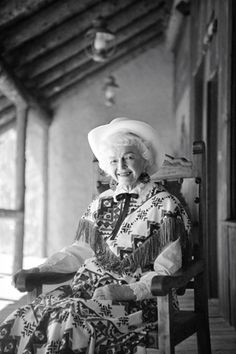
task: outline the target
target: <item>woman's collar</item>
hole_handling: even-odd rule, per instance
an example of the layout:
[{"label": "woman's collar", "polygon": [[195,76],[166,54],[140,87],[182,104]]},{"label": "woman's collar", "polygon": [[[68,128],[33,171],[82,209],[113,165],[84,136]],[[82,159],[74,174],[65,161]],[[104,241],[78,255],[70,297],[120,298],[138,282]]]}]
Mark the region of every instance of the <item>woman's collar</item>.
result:
[{"label": "woman's collar", "polygon": [[143,196],[143,193],[146,193],[152,186],[153,188],[153,183],[143,183],[141,182],[136,185],[136,186],[132,188],[131,186],[123,185],[117,185],[113,195],[114,200],[117,201],[116,197],[121,194],[125,193],[132,194],[137,194],[139,198]]}]

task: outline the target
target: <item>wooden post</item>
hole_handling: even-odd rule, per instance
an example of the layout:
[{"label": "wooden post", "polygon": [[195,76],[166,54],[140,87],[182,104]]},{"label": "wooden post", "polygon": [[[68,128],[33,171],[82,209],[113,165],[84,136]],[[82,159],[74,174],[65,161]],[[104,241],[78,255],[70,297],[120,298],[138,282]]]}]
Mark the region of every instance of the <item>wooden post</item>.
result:
[{"label": "wooden post", "polygon": [[13,273],[22,268],[23,264],[23,255],[24,233],[25,199],[25,160],[26,138],[27,116],[28,110],[28,106],[20,104],[16,107],[17,113],[17,119],[16,123],[17,127],[17,132],[16,155],[16,198],[15,207],[19,212],[16,219],[15,232],[14,258],[13,265]]},{"label": "wooden post", "polygon": [[43,194],[44,192],[43,199],[43,233],[42,237],[43,237],[42,251],[42,255],[43,257],[47,257],[48,255],[47,246],[48,216],[48,149],[49,131],[48,126],[45,126],[43,134]]},{"label": "wooden post", "polygon": [[14,250],[13,273],[22,268],[23,260],[24,230],[25,208],[25,157],[26,139],[27,119],[28,109],[31,108],[35,111],[36,117],[39,117],[39,122],[43,122],[43,126],[48,126],[51,122],[51,113],[49,109],[41,105],[23,86],[7,66],[4,61],[0,57],[0,89],[4,96],[5,96],[15,105],[17,118],[16,119],[17,132],[16,161],[16,197],[15,210],[8,210],[0,209],[0,216],[3,217],[7,215],[15,216],[16,223],[15,228],[15,245]]}]

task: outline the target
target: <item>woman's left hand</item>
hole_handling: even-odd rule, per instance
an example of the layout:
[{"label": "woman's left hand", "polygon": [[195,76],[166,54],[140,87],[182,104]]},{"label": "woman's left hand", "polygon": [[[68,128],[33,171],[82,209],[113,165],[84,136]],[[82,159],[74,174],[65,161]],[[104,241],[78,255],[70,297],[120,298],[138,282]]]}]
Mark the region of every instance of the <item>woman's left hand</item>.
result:
[{"label": "woman's left hand", "polygon": [[130,300],[136,300],[136,296],[135,296],[133,291],[128,285],[110,284],[97,288],[94,293],[93,298],[93,299],[104,300],[115,300],[119,301]]}]

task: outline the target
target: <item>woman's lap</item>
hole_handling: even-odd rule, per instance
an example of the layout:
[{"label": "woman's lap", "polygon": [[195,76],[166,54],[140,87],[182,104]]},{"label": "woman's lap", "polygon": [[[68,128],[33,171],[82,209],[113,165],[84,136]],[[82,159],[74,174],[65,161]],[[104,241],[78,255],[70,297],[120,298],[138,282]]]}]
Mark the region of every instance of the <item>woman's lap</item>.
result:
[{"label": "woman's lap", "polygon": [[[90,273],[90,285],[83,273],[83,279],[79,285],[80,279],[77,279],[77,285],[72,288],[68,285],[60,287],[45,295],[39,296],[34,302],[19,309],[9,316],[0,327],[0,347],[3,353],[8,351],[8,353],[21,353],[28,354],[35,353],[39,354],[44,353],[81,353],[86,351],[89,345],[92,345],[91,338],[96,338],[96,347],[101,352],[105,353],[108,348],[113,348],[116,353],[119,347],[126,348],[127,354],[133,348],[145,337],[134,330],[141,325],[145,318],[150,318],[150,310],[148,315],[143,312],[144,302],[136,303],[113,303],[109,300],[83,299],[81,297],[85,284],[87,284],[86,295],[88,298],[94,288],[94,283],[91,279]],[[151,311],[155,313],[154,306]],[[136,312],[137,316],[131,314]]]}]

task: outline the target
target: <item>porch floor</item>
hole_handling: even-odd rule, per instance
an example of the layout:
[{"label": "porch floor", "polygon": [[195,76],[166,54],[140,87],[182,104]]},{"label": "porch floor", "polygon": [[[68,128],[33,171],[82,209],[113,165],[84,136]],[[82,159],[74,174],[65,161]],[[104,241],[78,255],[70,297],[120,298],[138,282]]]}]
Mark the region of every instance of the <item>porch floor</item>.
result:
[{"label": "porch floor", "polygon": [[[228,324],[222,317],[219,310],[219,301],[216,299],[209,299],[209,306],[210,328],[211,338],[212,354],[236,354],[236,329]],[[11,284],[11,277],[9,272],[6,272],[6,263],[0,269],[0,323],[15,309],[27,303],[27,294],[18,292]],[[197,354],[197,344],[196,337],[194,334],[193,336],[181,343],[176,348],[176,353],[183,354]],[[184,296],[180,298],[180,302],[181,308],[187,309],[191,308],[191,300],[192,294],[190,290]],[[40,263],[38,259],[32,261],[29,267],[30,267]],[[2,256],[1,259],[3,261]]]},{"label": "porch floor", "polygon": [[[208,303],[209,303],[209,316],[210,328],[211,342],[212,354],[236,354],[236,329],[228,324],[223,318],[220,312],[218,299],[210,299]],[[195,334],[183,342],[176,346],[176,353],[181,354],[197,354],[197,339]],[[180,297],[180,304],[181,308],[186,309],[191,309],[192,300],[191,302],[192,295],[191,290],[182,297]]]}]

